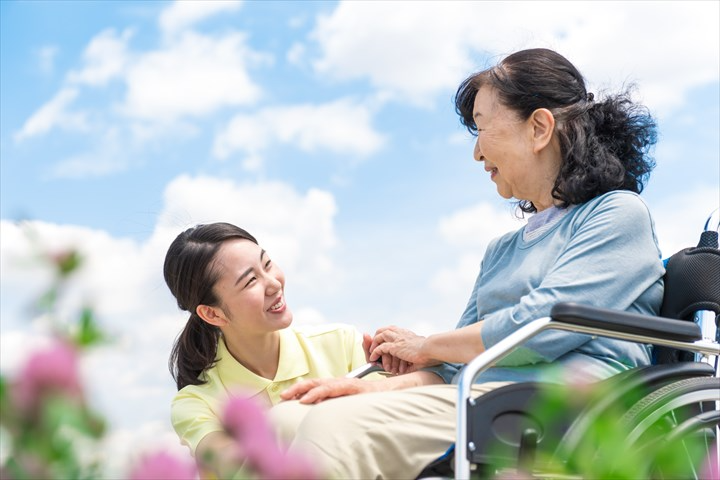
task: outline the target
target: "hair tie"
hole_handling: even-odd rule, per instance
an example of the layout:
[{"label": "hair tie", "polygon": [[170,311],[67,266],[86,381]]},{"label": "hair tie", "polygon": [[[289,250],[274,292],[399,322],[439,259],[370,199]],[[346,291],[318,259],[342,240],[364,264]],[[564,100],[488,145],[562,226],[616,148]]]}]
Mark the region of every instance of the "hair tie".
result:
[{"label": "hair tie", "polygon": [[593,103],[594,101],[594,95],[592,92],[588,92],[586,96],[586,101],[589,103]]}]

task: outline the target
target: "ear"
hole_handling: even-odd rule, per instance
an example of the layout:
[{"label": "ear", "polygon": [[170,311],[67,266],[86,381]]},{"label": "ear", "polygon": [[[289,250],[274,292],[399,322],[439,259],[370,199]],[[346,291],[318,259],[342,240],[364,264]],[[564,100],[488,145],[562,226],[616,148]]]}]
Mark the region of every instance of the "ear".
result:
[{"label": "ear", "polygon": [[537,154],[545,148],[552,141],[555,125],[555,120],[553,114],[546,108],[535,109],[530,118],[532,129],[533,152]]},{"label": "ear", "polygon": [[226,318],[223,311],[219,308],[206,305],[198,305],[196,312],[199,317],[206,322],[210,324],[219,327],[226,326],[229,322]]}]

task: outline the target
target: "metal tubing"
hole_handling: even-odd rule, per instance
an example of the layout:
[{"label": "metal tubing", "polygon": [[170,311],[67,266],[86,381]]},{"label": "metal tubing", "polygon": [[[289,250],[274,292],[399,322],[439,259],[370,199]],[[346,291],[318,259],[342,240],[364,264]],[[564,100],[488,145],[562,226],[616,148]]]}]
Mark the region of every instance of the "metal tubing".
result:
[{"label": "metal tubing", "polygon": [[466,428],[468,412],[467,403],[472,394],[472,386],[479,374],[510,353],[517,347],[542,331],[548,329],[557,329],[642,343],[666,346],[694,351],[716,356],[720,355],[720,344],[704,340],[693,342],[683,342],[660,339],[654,337],[610,331],[594,327],[581,326],[557,321],[549,317],[543,317],[525,325],[485,351],[472,360],[461,370],[458,383],[457,418],[455,454],[455,478],[461,480],[470,480],[470,463],[468,459],[467,432]]}]

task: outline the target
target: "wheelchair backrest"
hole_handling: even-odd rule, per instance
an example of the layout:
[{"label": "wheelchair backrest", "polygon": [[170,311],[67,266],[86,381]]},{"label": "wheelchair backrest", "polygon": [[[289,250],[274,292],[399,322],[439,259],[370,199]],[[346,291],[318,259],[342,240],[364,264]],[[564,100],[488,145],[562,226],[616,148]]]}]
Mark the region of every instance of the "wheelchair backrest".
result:
[{"label": "wheelchair backrest", "polygon": [[[660,316],[665,317],[693,321],[697,312],[706,311],[715,312],[716,321],[720,316],[720,250],[718,250],[718,232],[712,231],[704,231],[701,236],[698,246],[681,250],[669,258],[666,265],[666,272],[664,277],[665,291]],[[667,347],[655,347],[653,364],[674,363],[680,361],[693,361],[695,355]]]}]

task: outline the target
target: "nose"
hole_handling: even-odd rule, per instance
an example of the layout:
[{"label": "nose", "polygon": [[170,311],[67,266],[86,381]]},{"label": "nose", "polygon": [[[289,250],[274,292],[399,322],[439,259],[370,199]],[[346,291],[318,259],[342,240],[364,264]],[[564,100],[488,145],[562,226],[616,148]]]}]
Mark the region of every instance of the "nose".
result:
[{"label": "nose", "polygon": [[479,138],[477,138],[474,147],[473,156],[474,160],[479,162],[484,160],[481,149],[480,148],[479,142]]},{"label": "nose", "polygon": [[267,275],[266,290],[266,296],[272,296],[282,289],[283,283],[280,276],[273,274],[269,274],[271,275]]}]

